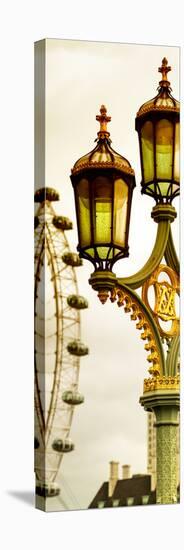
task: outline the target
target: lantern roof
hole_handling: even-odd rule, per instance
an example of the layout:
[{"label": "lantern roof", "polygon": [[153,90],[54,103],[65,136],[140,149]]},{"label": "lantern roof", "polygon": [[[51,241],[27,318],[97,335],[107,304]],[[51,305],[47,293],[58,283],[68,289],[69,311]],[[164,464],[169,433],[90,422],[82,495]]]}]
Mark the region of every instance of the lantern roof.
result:
[{"label": "lantern roof", "polygon": [[114,168],[118,170],[129,174],[134,175],[134,171],[131,166],[128,160],[124,157],[112,149],[111,145],[110,134],[107,129],[107,123],[111,121],[111,116],[107,116],[107,110],[105,106],[101,105],[100,111],[100,115],[96,115],[96,119],[100,124],[100,129],[96,140],[97,144],[95,148],[87,154],[80,158],[74,165],[72,170],[72,174],[76,174],[83,171],[87,169],[95,169]]},{"label": "lantern roof", "polygon": [[171,66],[168,66],[168,60],[164,57],[162,61],[162,65],[158,68],[158,72],[162,73],[162,80],[159,82],[158,93],[155,97],[143,104],[139,109],[137,113],[137,118],[149,112],[161,111],[170,112],[179,112],[180,108],[180,104],[171,94],[172,88],[170,87],[170,83],[167,78],[168,71],[171,71]]}]

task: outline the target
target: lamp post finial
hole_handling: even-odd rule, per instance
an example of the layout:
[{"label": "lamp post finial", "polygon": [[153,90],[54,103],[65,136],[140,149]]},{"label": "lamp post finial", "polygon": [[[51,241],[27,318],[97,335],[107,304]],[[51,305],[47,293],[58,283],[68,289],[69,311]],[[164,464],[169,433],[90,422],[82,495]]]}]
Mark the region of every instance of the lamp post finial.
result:
[{"label": "lamp post finial", "polygon": [[108,131],[107,130],[107,123],[111,121],[111,116],[107,116],[107,110],[105,106],[106,105],[101,105],[100,110],[100,115],[96,115],[96,119],[99,123],[100,121],[100,131],[98,132],[98,136],[102,138],[103,137],[107,137],[110,135]]},{"label": "lamp post finial", "polygon": [[171,72],[171,66],[168,66],[168,61],[166,57],[165,56],[162,60],[162,66],[158,68],[158,72],[161,72],[162,74],[162,79],[160,83],[161,85],[161,83],[166,85],[170,85],[169,81],[167,79],[167,74],[170,70]]}]

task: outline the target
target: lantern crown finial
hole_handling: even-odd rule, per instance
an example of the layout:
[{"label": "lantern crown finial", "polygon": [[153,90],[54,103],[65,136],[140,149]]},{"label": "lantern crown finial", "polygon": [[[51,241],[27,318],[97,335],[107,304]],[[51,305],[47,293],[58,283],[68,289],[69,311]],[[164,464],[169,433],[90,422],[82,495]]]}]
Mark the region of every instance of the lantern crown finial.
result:
[{"label": "lantern crown finial", "polygon": [[167,79],[167,74],[170,70],[171,72],[171,66],[168,66],[168,61],[165,56],[162,60],[162,63],[161,67],[158,68],[158,72],[162,73],[162,80],[158,83],[162,86],[166,86],[168,87],[170,86],[170,82]]},{"label": "lantern crown finial", "polygon": [[105,106],[106,105],[101,105],[100,110],[100,115],[96,115],[96,119],[99,123],[100,121],[100,130],[98,133],[98,137],[100,138],[109,137],[110,133],[107,130],[107,123],[111,121],[111,116],[107,116],[107,110]]}]

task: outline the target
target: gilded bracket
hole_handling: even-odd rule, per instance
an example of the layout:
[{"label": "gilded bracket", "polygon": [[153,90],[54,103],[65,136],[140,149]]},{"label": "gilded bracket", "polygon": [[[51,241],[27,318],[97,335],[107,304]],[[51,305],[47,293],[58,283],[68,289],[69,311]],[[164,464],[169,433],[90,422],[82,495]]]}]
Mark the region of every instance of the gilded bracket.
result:
[{"label": "gilded bracket", "polygon": [[125,313],[130,313],[131,320],[136,321],[136,328],[141,331],[141,339],[146,341],[144,348],[149,354],[147,359],[150,364],[149,373],[154,376],[165,375],[166,371],[165,359],[162,345],[158,330],[158,329],[150,312],[141,299],[134,291],[125,285],[119,284],[118,280],[118,286],[114,286],[110,293],[110,298],[111,302],[115,302],[117,299],[117,305],[124,308]]}]

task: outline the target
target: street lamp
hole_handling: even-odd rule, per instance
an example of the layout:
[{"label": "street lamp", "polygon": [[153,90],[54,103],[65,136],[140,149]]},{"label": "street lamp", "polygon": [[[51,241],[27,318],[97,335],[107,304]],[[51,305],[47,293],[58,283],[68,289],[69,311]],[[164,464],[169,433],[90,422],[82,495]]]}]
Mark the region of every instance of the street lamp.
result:
[{"label": "street lamp", "polygon": [[[150,378],[144,380],[144,390],[140,402],[146,411],[154,411],[156,419],[157,437],[157,503],[171,503],[177,501],[176,455],[179,402],[179,377],[178,366],[179,344],[179,325],[175,305],[175,298],[179,291],[179,265],[172,236],[171,225],[177,214],[171,202],[179,193],[179,103],[172,97],[170,85],[167,79],[167,73],[171,70],[165,57],[159,70],[162,74],[162,79],[159,83],[158,96],[141,106],[136,117],[136,127],[139,137],[142,178],[142,193],[152,196],[157,201],[151,212],[151,216],[157,224],[157,234],[153,249],[147,262],[137,273],[125,278],[117,278],[111,269],[117,260],[128,256],[128,239],[132,194],[135,183],[134,171],[127,160],[112,149],[107,124],[110,120],[105,107],[101,105],[100,114],[96,118],[101,124],[95,149],[77,161],[72,170],[71,178],[74,189],[79,241],[78,249],[80,256],[91,261],[95,269],[88,281],[97,292],[103,305],[109,297],[112,302],[116,302],[135,321],[148,356]],[[150,286],[154,289],[155,304],[150,303],[149,296]],[[142,298],[134,290],[142,289]]]},{"label": "street lamp", "polygon": [[174,197],[179,195],[179,102],[174,99],[171,94],[170,82],[167,79],[167,74],[171,69],[165,57],[162,61],[162,66],[158,69],[162,74],[162,79],[159,83],[158,93],[156,97],[142,105],[137,113],[136,122],[136,130],[138,131],[140,151],[142,178],[142,192],[155,198],[156,203],[171,203]]},{"label": "street lamp", "polygon": [[128,256],[128,239],[132,193],[135,183],[135,179],[134,172],[129,163],[125,158],[113,150],[111,146],[110,134],[107,130],[107,124],[112,119],[107,114],[106,106],[102,105],[100,109],[100,115],[96,115],[96,120],[100,122],[100,131],[98,132],[97,145],[92,151],[77,161],[72,170],[71,180],[74,188],[78,228],[79,242],[78,249],[81,256],[91,261],[95,267],[95,270],[107,270],[111,271],[114,264],[118,259]]}]

